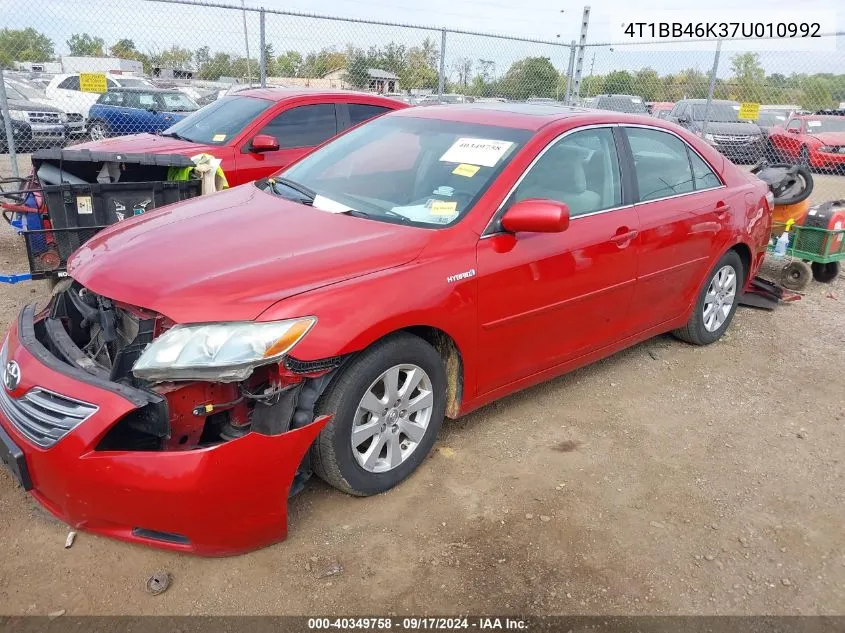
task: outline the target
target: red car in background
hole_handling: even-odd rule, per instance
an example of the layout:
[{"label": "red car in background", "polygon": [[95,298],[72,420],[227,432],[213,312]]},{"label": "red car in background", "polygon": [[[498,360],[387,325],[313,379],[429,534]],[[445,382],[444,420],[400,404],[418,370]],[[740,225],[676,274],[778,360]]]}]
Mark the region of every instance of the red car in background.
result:
[{"label": "red car in background", "polygon": [[784,125],[771,128],[767,143],[766,151],[768,156],[772,156],[818,169],[830,169],[845,175],[845,116],[829,115],[794,115],[788,119]]},{"label": "red car in background", "polygon": [[443,421],[667,331],[696,346],[713,343],[725,333],[767,250],[771,221],[766,185],[689,132],[648,116],[527,104],[465,104],[408,109],[386,115],[347,132],[271,178],[146,213],[105,229],[76,252],[46,309],[24,308],[2,345],[3,385],[0,389],[0,456],[13,475],[43,505],[69,524],[108,536],[180,551],[217,555],[245,552],[286,537],[286,500],[314,473],[341,491],[362,496],[386,492],[425,461]]},{"label": "red car in background", "polygon": [[[205,152],[223,160],[221,166],[231,187],[264,177],[287,166],[320,144],[352,126],[390,111],[409,107],[406,103],[377,95],[347,91],[326,91],[274,88],[254,88],[223,97],[196,111],[158,135],[136,134],[75,145],[74,149],[128,153],[175,154],[191,156]],[[118,135],[121,130],[111,130]]]}]

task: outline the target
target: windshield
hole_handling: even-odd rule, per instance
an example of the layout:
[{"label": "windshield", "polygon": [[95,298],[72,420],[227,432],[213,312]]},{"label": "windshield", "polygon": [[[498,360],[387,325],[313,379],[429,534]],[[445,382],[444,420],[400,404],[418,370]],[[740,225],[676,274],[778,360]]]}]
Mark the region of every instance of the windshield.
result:
[{"label": "windshield", "polygon": [[845,117],[821,117],[816,119],[810,119],[806,120],[807,133],[814,134],[829,132],[845,132]]},{"label": "windshield", "polygon": [[601,109],[634,114],[647,113],[647,108],[639,97],[600,97],[595,107]]},{"label": "windshield", "polygon": [[698,104],[693,106],[692,113],[693,120],[698,121],[704,121],[706,115],[709,122],[734,122],[739,121],[738,117],[739,105],[735,105],[722,103],[711,103],[708,114],[706,104]]},{"label": "windshield", "polygon": [[44,93],[36,89],[18,82],[11,83],[5,82],[8,98],[29,100],[41,98],[45,97]]},{"label": "windshield", "polygon": [[117,80],[121,87],[140,88],[148,88],[153,86],[149,82],[143,79],[135,78],[131,78],[121,77]]},{"label": "windshield", "polygon": [[783,125],[785,122],[787,117],[783,114],[772,112],[760,112],[757,122],[759,125],[770,126]]},{"label": "windshield", "polygon": [[281,173],[281,177],[313,192],[313,206],[324,211],[345,212],[387,222],[404,223],[427,227],[440,227],[458,222],[487,189],[521,146],[532,135],[530,131],[450,121],[387,115],[374,120],[329,143]]},{"label": "windshield", "polygon": [[166,111],[175,112],[191,112],[197,110],[198,108],[197,104],[186,95],[182,93],[162,93],[161,96],[163,100]]},{"label": "windshield", "polygon": [[166,130],[163,135],[172,134],[189,141],[206,144],[223,145],[237,135],[261,113],[271,106],[271,101],[242,96],[227,96],[215,101],[195,112]]}]

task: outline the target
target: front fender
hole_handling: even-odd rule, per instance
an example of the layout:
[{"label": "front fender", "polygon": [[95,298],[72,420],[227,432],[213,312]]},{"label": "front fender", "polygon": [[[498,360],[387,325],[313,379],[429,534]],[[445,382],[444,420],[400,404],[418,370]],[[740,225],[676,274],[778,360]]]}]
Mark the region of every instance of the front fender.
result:
[{"label": "front fender", "polygon": [[[317,316],[317,323],[292,351],[290,355],[302,361],[317,360],[362,351],[374,342],[394,332],[416,326],[426,326],[439,329],[452,338],[463,360],[464,368],[464,397],[473,395],[475,382],[473,372],[476,335],[476,294],[477,294],[474,252],[460,257],[418,260],[402,267],[377,272],[282,300],[259,316],[260,321],[279,320],[308,314]],[[447,280],[458,273],[471,271],[471,275],[459,280]]]}]

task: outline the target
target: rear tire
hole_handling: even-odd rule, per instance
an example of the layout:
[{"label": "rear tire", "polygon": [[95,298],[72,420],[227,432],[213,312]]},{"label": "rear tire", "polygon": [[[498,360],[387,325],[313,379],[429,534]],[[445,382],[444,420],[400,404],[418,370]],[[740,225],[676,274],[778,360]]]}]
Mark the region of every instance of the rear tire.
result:
[{"label": "rear tire", "polygon": [[709,273],[702,287],[697,301],[689,320],[685,326],[673,332],[676,337],[688,343],[701,346],[710,344],[721,338],[730,325],[739,303],[739,297],[744,286],[745,276],[744,266],[740,257],[734,250],[726,252]]},{"label": "rear tire", "polygon": [[[426,457],[434,443],[445,414],[446,375],[443,362],[438,352],[421,338],[407,333],[398,333],[375,343],[342,369],[317,404],[316,414],[334,416],[322,431],[312,447],[312,466],[315,473],[333,487],[353,495],[368,496],[389,490],[410,475]],[[396,371],[395,400],[390,397],[385,376],[389,376]],[[420,386],[403,393],[402,388],[413,383],[413,376],[418,377]],[[424,410],[417,409],[417,405],[425,400],[431,405]],[[381,429],[368,433],[366,429]]]},{"label": "rear tire", "polygon": [[815,280],[822,283],[829,283],[836,279],[840,272],[840,262],[837,261],[824,264],[815,262],[811,264],[812,273]]}]

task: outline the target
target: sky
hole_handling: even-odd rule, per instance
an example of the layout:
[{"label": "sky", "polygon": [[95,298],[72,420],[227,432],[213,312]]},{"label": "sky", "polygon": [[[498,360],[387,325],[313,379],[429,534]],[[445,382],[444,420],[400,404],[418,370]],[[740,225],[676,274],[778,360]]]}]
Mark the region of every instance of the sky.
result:
[{"label": "sky", "polygon": [[[493,60],[500,76],[513,61],[529,55],[549,57],[559,71],[566,72],[570,40],[579,38],[583,4],[554,0],[335,0],[246,0],[246,6],[274,9],[512,35],[564,44],[531,44],[471,35],[447,34],[447,71],[461,58]],[[142,0],[4,0],[4,25],[13,28],[32,26],[52,37],[59,54],[67,54],[66,40],[74,33],[98,34],[109,44],[123,37],[133,39],[142,51],[161,50],[175,44],[194,49],[204,45],[236,55],[245,54],[243,12],[225,9],[167,4]],[[440,41],[440,32],[276,15],[266,16],[266,37],[277,53],[290,49],[306,52],[332,45],[342,50],[349,43],[365,48],[393,41],[416,46],[427,36]],[[583,74],[602,74],[620,68],[637,69],[648,65],[663,74],[691,67],[708,72],[712,65],[715,42],[693,44],[667,44],[646,47],[620,44],[586,49]],[[592,1],[588,42],[621,41],[621,20],[637,20],[665,10],[670,19],[678,19],[678,0],[656,0],[636,6],[627,0]],[[785,51],[780,42],[763,43],[759,59],[768,72],[845,72],[845,37],[826,39],[834,50],[826,53]],[[806,19],[806,15],[822,15],[822,32],[845,31],[845,4],[835,0],[759,0],[753,7],[754,20],[785,16],[790,19]],[[706,18],[718,22],[736,16],[736,0],[708,0]],[[247,13],[247,29],[253,57],[258,49],[258,14]],[[729,76],[731,47],[726,46],[718,76]],[[741,43],[733,43],[733,49],[749,47]],[[701,19],[701,10],[694,17]]]}]

